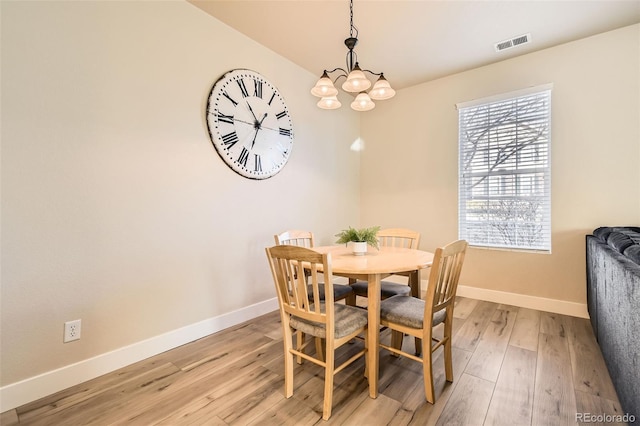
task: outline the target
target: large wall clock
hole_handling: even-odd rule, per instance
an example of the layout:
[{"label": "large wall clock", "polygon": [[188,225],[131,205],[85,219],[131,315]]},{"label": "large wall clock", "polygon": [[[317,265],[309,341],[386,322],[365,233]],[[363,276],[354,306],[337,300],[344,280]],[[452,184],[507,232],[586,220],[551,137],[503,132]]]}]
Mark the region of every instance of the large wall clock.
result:
[{"label": "large wall clock", "polygon": [[213,144],[223,161],[235,172],[247,178],[256,179],[264,179],[274,176],[284,167],[290,156],[294,138],[292,120],[284,99],[276,87],[259,73],[245,69],[234,69],[225,74],[212,86],[207,105],[207,118],[208,130]]}]

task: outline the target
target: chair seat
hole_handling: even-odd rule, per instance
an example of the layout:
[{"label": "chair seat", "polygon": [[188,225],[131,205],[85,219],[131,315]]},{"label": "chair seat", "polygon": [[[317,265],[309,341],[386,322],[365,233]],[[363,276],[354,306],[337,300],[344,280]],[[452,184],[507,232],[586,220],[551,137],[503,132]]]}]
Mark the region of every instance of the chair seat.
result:
[{"label": "chair seat", "polygon": [[[387,321],[409,327],[419,329],[423,328],[425,309],[425,301],[414,297],[398,296],[394,296],[380,302],[380,318]],[[445,321],[446,313],[446,309],[442,309],[434,313],[433,318],[433,327]]]},{"label": "chair seat", "polygon": [[[343,299],[349,295],[354,293],[354,290],[349,285],[333,284],[334,297],[334,301],[337,301]],[[320,300],[325,300],[325,289],[324,284],[319,284],[318,288]],[[311,295],[313,289],[312,285],[308,285],[308,293]],[[311,296],[309,297],[311,300]]]},{"label": "chair seat", "polygon": [[[368,315],[366,311],[355,307],[339,304],[334,304],[335,322],[335,338],[338,339],[347,335],[367,325],[368,321]],[[300,318],[292,316],[290,322],[291,327],[316,337],[326,338],[326,329],[324,324],[320,324]],[[325,312],[325,306],[322,302],[320,306],[321,312]],[[310,309],[313,310],[313,304]]]},{"label": "chair seat", "polygon": [[[381,298],[386,299],[396,295],[405,296],[409,296],[411,292],[411,289],[408,285],[395,283],[387,281],[381,281]],[[358,281],[350,286],[357,296],[367,297],[368,293],[368,282],[364,281]]]}]

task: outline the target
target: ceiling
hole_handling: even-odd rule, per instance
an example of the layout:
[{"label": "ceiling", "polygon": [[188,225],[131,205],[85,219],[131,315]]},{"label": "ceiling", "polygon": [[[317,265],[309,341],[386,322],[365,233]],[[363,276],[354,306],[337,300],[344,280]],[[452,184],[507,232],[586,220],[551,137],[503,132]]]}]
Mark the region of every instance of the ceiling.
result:
[{"label": "ceiling", "polygon": [[[640,0],[591,0],[535,1],[513,0],[507,1],[461,0],[355,0],[353,10],[359,42],[355,49],[361,68],[383,73],[395,89],[399,89],[459,72],[640,22]],[[282,1],[260,0],[186,0],[204,11],[296,64],[320,77],[323,70],[347,66],[345,61],[347,50],[343,42],[349,35],[349,0],[286,0]],[[493,48],[496,43],[519,36],[530,33],[530,43],[498,52]]]}]

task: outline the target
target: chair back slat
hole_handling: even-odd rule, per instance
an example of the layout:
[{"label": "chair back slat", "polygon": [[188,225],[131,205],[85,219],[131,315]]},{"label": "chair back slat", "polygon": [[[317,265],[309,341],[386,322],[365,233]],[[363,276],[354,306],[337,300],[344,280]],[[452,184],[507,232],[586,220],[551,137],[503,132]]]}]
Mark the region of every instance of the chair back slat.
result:
[{"label": "chair back slat", "polygon": [[434,313],[452,304],[456,294],[459,279],[468,243],[463,240],[458,240],[442,248],[436,249],[430,274],[425,306],[425,318],[429,318]]},{"label": "chair back slat", "polygon": [[418,232],[407,229],[399,228],[390,228],[378,231],[377,235],[380,246],[397,247],[415,249],[417,249],[419,244],[420,236]]},{"label": "chair back slat", "polygon": [[312,248],[314,247],[314,237],[313,233],[309,231],[299,230],[289,230],[278,234],[274,235],[275,243],[277,245],[291,245]]}]

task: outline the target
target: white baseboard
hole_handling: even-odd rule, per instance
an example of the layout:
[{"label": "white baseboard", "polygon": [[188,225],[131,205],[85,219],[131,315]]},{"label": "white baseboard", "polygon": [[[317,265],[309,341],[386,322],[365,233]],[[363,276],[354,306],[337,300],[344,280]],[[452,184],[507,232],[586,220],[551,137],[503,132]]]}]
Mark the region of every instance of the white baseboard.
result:
[{"label": "white baseboard", "polygon": [[[493,290],[469,286],[459,285],[457,291],[458,296],[466,297],[479,300],[487,301],[543,311],[556,313],[583,318],[589,318],[589,316],[586,303],[579,303],[520,294]],[[407,284],[407,278],[398,276],[392,276],[384,279],[388,281]],[[421,291],[425,292],[428,284],[428,280],[421,280]],[[344,279],[335,281],[346,284],[348,280]]]},{"label": "white baseboard", "polygon": [[0,389],[0,413],[9,410],[70,387],[182,345],[278,309],[277,297],[235,311],[205,320],[100,355],[5,386]]},{"label": "white baseboard", "polygon": [[504,304],[567,315],[582,318],[589,318],[586,304],[519,294],[499,291],[467,286],[459,285],[457,291],[458,296]]}]

